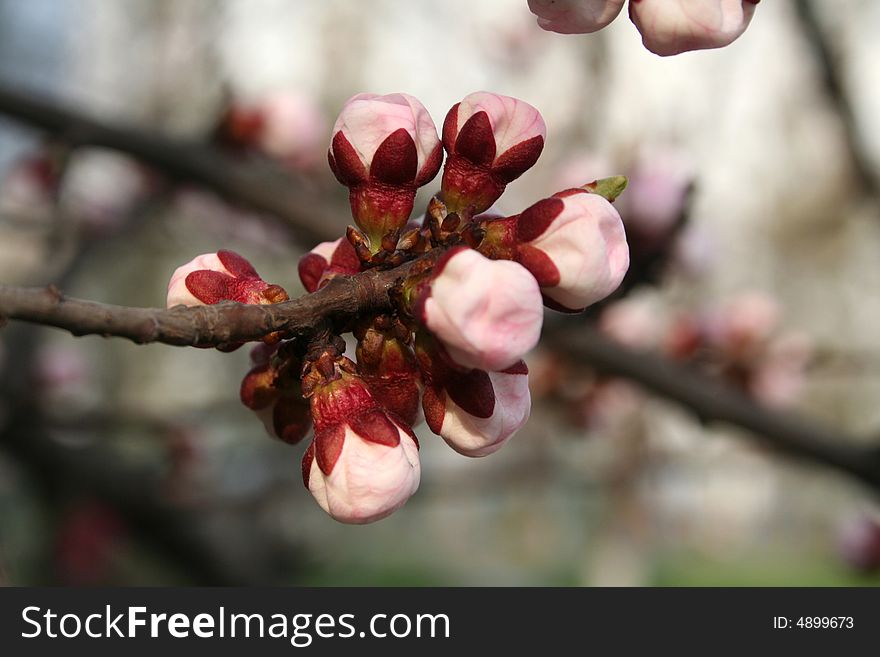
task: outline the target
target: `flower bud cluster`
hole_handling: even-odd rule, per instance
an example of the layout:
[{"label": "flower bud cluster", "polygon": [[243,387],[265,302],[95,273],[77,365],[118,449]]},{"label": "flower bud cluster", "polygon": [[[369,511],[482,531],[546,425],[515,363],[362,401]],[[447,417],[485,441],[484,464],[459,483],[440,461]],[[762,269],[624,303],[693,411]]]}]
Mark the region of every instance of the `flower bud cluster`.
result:
[{"label": "flower bud cluster", "polygon": [[[527,420],[531,407],[527,368],[522,359],[539,341],[545,306],[577,312],[614,291],[627,270],[628,254],[623,225],[611,202],[622,189],[626,179],[614,178],[563,191],[509,217],[486,213],[510,183],[533,165],[542,151],[547,130],[538,110],[521,100],[479,91],[466,97],[449,111],[440,137],[425,107],[407,94],[358,94],[345,103],[332,132],[327,160],[338,181],[348,188],[353,221],[344,238],[320,244],[300,259],[298,271],[305,291],[313,294],[338,278],[364,275],[369,270],[410,263],[382,312],[368,314],[342,325],[317,326],[309,342],[282,334],[257,347],[240,391],[242,402],[260,415],[270,433],[292,444],[315,432],[301,464],[304,484],[327,514],[342,522],[365,523],[383,518],[404,504],[418,487],[420,476],[419,445],[411,427],[422,421],[457,452],[474,458],[497,451]],[[168,304],[208,304],[226,300],[248,303],[273,303],[287,299],[282,289],[264,282],[246,260],[227,251],[202,256],[176,271],[169,286]],[[421,222],[411,222],[416,191],[437,175],[443,165],[442,182]],[[346,359],[343,332],[356,337],[356,360]]]}]

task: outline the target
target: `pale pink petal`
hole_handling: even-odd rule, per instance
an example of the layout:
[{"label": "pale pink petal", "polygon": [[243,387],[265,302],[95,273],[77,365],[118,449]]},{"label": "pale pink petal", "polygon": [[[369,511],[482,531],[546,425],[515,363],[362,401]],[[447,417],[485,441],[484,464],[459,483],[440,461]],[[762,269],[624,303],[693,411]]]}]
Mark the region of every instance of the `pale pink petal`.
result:
[{"label": "pale pink petal", "polygon": [[528,5],[533,14],[538,16],[537,23],[542,29],[564,34],[592,33],[605,27],[617,17],[623,6],[625,0],[528,0]]},{"label": "pale pink petal", "polygon": [[744,33],[755,11],[757,0],[631,0],[629,7],[630,18],[642,35],[643,43],[647,49],[661,56],[667,56],[693,50],[717,48],[728,45]]},{"label": "pale pink petal", "polygon": [[394,448],[365,440],[347,427],[341,453],[330,475],[325,475],[313,459],[309,473],[308,488],[321,507],[337,521],[354,524],[366,524],[386,517],[402,506],[418,489],[420,478],[420,464],[417,446],[408,433],[398,427],[400,434],[400,444]]},{"label": "pale pink petal", "polygon": [[621,283],[629,266],[629,251],[622,221],[616,209],[605,199],[597,195],[584,192],[564,197],[565,206],[546,231],[527,244],[544,252],[554,264],[559,273],[559,284],[541,289],[544,294],[564,307],[574,310],[584,308],[611,294]]},{"label": "pale pink petal", "polygon": [[389,135],[402,128],[408,132],[415,143],[418,156],[417,171],[421,169],[428,157],[440,143],[434,123],[429,114],[419,100],[407,94],[398,93],[381,96],[376,94],[363,93],[354,96],[346,102],[332,130],[333,135],[341,131],[356,150],[365,168],[369,169],[376,151]]},{"label": "pale pink petal", "polygon": [[499,372],[488,372],[495,395],[495,410],[490,418],[481,418],[471,415],[458,406],[447,396],[446,411],[440,433],[446,442],[454,449],[465,456],[474,457],[486,456],[500,449],[527,421],[530,413],[531,404],[527,374]]},{"label": "pale pink petal", "polygon": [[470,249],[464,249],[450,258],[437,278],[432,282],[430,295],[425,303],[424,317],[427,328],[444,344],[453,360],[464,367],[495,371],[504,369],[512,365],[537,344],[543,320],[542,302],[537,282],[521,265],[508,261],[492,261]]},{"label": "pale pink petal", "polygon": [[495,160],[512,147],[535,137],[546,138],[546,125],[539,111],[534,107],[524,101],[512,97],[486,92],[475,92],[465,97],[460,103],[457,122],[460,129],[470,117],[481,111],[485,111],[492,127],[496,145]]},{"label": "pale pink petal", "polygon": [[172,275],[168,285],[166,307],[170,308],[177,305],[193,306],[206,305],[194,296],[187,288],[185,282],[186,277],[191,273],[198,270],[209,270],[232,275],[223,265],[216,253],[206,253],[198,256],[189,262],[177,268]]}]

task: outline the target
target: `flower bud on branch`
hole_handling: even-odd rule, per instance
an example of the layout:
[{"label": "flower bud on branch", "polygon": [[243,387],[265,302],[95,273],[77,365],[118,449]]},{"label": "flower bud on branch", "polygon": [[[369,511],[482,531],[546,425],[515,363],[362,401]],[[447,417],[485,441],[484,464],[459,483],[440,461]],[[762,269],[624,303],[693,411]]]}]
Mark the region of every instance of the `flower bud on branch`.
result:
[{"label": "flower bud on branch", "polygon": [[344,237],[331,242],[322,242],[308,253],[302,256],[298,265],[298,272],[302,283],[307,292],[311,293],[319,289],[334,277],[339,275],[348,276],[361,272],[361,263],[351,243]]},{"label": "flower bud on branch", "polygon": [[417,441],[409,428],[389,416],[380,406],[350,360],[325,352],[308,368],[303,382],[315,423],[315,438],[303,458],[302,467],[304,483],[321,507],[335,519],[345,523],[364,524],[384,518],[403,505],[418,488],[420,477],[420,467]]},{"label": "flower bud on branch", "polygon": [[445,119],[443,127],[443,145],[448,155],[442,179],[442,192],[443,200],[450,212],[464,213],[473,216],[486,210],[501,196],[507,185],[535,164],[543,149],[546,136],[546,126],[538,110],[523,101],[506,96],[485,92],[477,92],[469,95],[451,108]]},{"label": "flower bud on branch", "polygon": [[543,319],[540,293],[535,279],[519,264],[501,260],[493,261],[466,247],[457,247],[447,252],[436,264],[427,282],[421,284],[414,298],[413,313],[417,320],[442,342],[454,362],[461,367],[498,371],[512,366],[534,347],[539,338]]},{"label": "flower bud on branch", "polygon": [[416,341],[416,352],[425,382],[425,391],[422,402],[426,421],[431,430],[442,437],[453,449],[466,456],[475,457],[488,455],[498,450],[528,419],[531,405],[528,384],[528,370],[522,360],[501,372],[490,372],[474,369],[465,371],[457,367],[440,344],[424,333],[418,333]]},{"label": "flower bud on branch", "polygon": [[215,304],[225,300],[249,304],[259,304],[278,303],[290,299],[284,289],[279,286],[266,283],[247,260],[236,253],[226,250],[221,250],[214,253],[203,254],[176,269],[168,284],[166,307],[171,308],[177,305],[194,306]]},{"label": "flower bud on branch", "polygon": [[356,223],[369,239],[372,252],[376,254],[382,247],[383,238],[403,228],[412,212],[416,189],[436,177],[442,161],[442,150],[434,123],[424,106],[412,96],[398,93],[382,96],[374,94],[359,94],[348,100],[335,123],[328,157],[330,166],[339,182],[349,188],[352,214]]}]

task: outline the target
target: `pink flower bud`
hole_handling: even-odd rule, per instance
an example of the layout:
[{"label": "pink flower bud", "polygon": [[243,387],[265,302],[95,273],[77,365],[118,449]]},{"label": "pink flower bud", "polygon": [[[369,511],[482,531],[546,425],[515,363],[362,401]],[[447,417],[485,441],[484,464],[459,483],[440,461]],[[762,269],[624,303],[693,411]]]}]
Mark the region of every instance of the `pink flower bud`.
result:
[{"label": "pink flower bud", "polygon": [[611,294],[621,283],[629,265],[629,255],[624,228],[619,214],[609,202],[600,196],[574,188],[535,203],[520,214],[517,223],[517,237],[519,241],[517,260],[536,277],[548,306],[564,312],[577,312]]},{"label": "pink flower bud", "polygon": [[[277,350],[276,346],[261,344],[252,350],[251,356],[254,366],[245,376],[240,386],[240,397],[243,404],[255,412],[263,423],[269,435],[291,444],[296,444],[308,435],[312,424],[309,402],[303,397],[298,375],[300,368],[299,363],[282,363],[272,359]],[[283,364],[288,366],[283,369],[279,366]]]},{"label": "pink flower bud", "polygon": [[343,367],[336,366],[336,380],[326,380],[313,388],[311,406],[315,424],[315,438],[303,458],[302,467],[304,483],[321,507],[336,520],[347,523],[364,524],[384,518],[403,505],[418,488],[420,477],[420,466],[417,441],[409,428],[388,416],[381,408],[361,378],[350,372],[355,366],[345,358]]},{"label": "pink flower bud", "polygon": [[435,177],[442,161],[442,150],[434,123],[424,106],[415,98],[407,94],[397,93],[382,96],[374,94],[358,94],[347,101],[335,123],[328,157],[330,166],[338,180],[349,188],[352,213],[357,224],[370,238],[372,247],[377,250],[385,235],[405,225],[412,211],[416,189]]},{"label": "pink flower bud", "polygon": [[305,289],[310,293],[320,288],[336,275],[348,276],[358,273],[361,269],[361,263],[351,243],[344,237],[331,242],[322,242],[308,253],[302,256],[298,265],[298,273]]},{"label": "pink flower bud", "polygon": [[446,348],[454,362],[462,367],[496,371],[511,367],[538,343],[543,319],[541,297],[536,280],[521,266],[511,261],[491,260],[466,247],[457,247],[447,252],[436,265],[429,283],[420,292],[415,305],[415,315]]},{"label": "pink flower bud", "polygon": [[521,360],[502,372],[488,372],[480,370],[461,371],[454,366],[440,347],[424,336],[420,336],[417,346],[417,353],[426,383],[422,402],[427,424],[434,433],[441,436],[453,449],[466,456],[477,457],[488,455],[498,450],[528,420],[531,404],[528,383],[528,369]]},{"label": "pink flower bud", "polygon": [[669,56],[692,50],[719,48],[728,45],[742,35],[748,26],[759,0],[631,0],[629,7],[630,18],[642,35],[643,44],[650,51],[662,56]]},{"label": "pink flower bud", "polygon": [[543,150],[546,134],[546,126],[538,110],[525,102],[511,97],[485,92],[474,92],[451,108],[445,119],[443,127],[443,144],[449,156],[443,173],[442,186],[443,199],[450,211],[459,212],[469,211],[471,216],[481,213],[491,206],[502,194],[507,184],[519,177],[535,163]]},{"label": "pink flower bud", "polygon": [[249,304],[260,304],[277,303],[288,299],[286,292],[279,286],[264,282],[250,263],[240,255],[228,250],[221,250],[215,253],[201,254],[188,263],[177,268],[173,274],[168,286],[166,306],[170,308],[179,305],[191,306],[215,304],[225,300]]},{"label": "pink flower bud", "polygon": [[528,0],[528,5],[533,14],[538,16],[537,23],[542,29],[564,34],[592,33],[605,27],[617,17],[623,6],[625,0]]}]

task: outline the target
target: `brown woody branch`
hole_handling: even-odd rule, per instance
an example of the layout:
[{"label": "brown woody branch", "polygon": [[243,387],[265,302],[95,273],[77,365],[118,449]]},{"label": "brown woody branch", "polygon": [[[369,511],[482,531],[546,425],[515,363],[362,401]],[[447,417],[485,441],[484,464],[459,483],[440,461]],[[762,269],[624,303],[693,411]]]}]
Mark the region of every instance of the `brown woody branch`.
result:
[{"label": "brown woody branch", "polygon": [[[121,307],[66,298],[53,288],[18,288],[0,285],[0,316],[55,326],[79,335],[94,334],[125,337],[139,343],[160,342],[176,345],[211,345],[259,339],[278,330],[292,337],[311,335],[331,321],[342,324],[358,315],[390,307],[389,293],[413,263],[383,272],[370,271],[348,279],[337,279],[321,291],[294,301],[268,306],[246,306],[234,304],[165,310]],[[766,446],[850,474],[880,492],[880,448],[860,445],[858,439],[796,415],[763,408],[734,389],[682,366],[618,346],[580,321],[575,324],[559,321],[546,324],[544,335],[565,348],[568,355],[605,373],[630,380],[659,395],[686,406],[704,421],[728,422],[753,432]],[[295,228],[301,237],[313,242],[337,238],[339,224],[320,210],[326,202],[310,193],[298,181],[267,181],[258,172],[198,144],[178,141],[136,128],[108,125],[93,118],[0,86],[0,111],[78,143],[102,146],[128,153],[175,177],[205,185],[230,200],[273,214]],[[843,111],[850,135],[854,134],[851,113],[835,77],[826,82]],[[862,175],[866,188],[875,189],[873,176]],[[831,61],[822,51],[823,66]]]},{"label": "brown woody branch", "polygon": [[637,352],[618,345],[590,326],[581,324],[575,328],[561,322],[546,324],[544,334],[557,344],[565,344],[565,354],[603,373],[628,379],[653,393],[688,407],[704,422],[718,422],[736,425],[754,433],[754,437],[766,446],[796,457],[834,468],[855,477],[880,493],[880,448],[841,431],[792,413],[764,407],[732,387],[685,366],[676,364],[650,353]]},{"label": "brown woody branch", "polygon": [[292,301],[269,305],[247,305],[231,302],[208,306],[188,307],[179,306],[168,310],[119,306],[66,297],[54,286],[31,288],[0,285],[0,318],[21,320],[64,329],[77,336],[93,334],[126,338],[140,344],[156,342],[179,346],[215,346],[228,343],[258,340],[277,331],[290,338],[309,336],[328,324],[340,326],[359,316],[388,309],[391,305],[390,292],[418,261],[411,261],[393,269],[382,271],[371,270],[355,276],[335,279],[319,291]]}]

